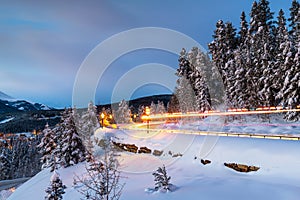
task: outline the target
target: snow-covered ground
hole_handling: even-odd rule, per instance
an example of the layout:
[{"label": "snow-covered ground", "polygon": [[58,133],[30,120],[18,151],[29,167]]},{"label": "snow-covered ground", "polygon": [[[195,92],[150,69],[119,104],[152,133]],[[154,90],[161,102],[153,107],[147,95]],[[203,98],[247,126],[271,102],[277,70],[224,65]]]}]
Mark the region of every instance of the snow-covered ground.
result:
[{"label": "snow-covered ground", "polygon": [[[207,199],[211,200],[224,199],[249,199],[298,200],[300,195],[300,158],[299,154],[300,150],[300,141],[287,141],[249,138],[215,137],[167,134],[162,131],[144,133],[137,131],[125,131],[109,129],[99,129],[96,136],[101,137],[105,134],[118,138],[119,142],[126,143],[133,143],[140,147],[145,146],[150,148],[164,151],[163,156],[157,157],[152,155],[144,154],[121,153],[120,160],[123,180],[122,181],[126,183],[121,198],[125,200],[146,199]],[[17,189],[8,199],[13,200],[21,200],[43,199],[46,194],[44,190],[48,187],[52,174],[47,170],[43,170],[38,174]],[[172,183],[179,188],[174,192],[164,193],[149,193],[145,192],[146,188],[154,187],[152,172],[156,170],[158,166],[165,164]],[[63,196],[66,200],[75,200],[83,198],[73,186],[73,178],[74,174],[80,175],[84,173],[85,169],[85,162],[75,166],[58,170],[64,183],[67,187],[66,192]],[[243,173],[237,172],[225,167],[223,162],[232,162],[257,166],[261,168],[257,172]],[[210,159],[212,163],[204,166],[200,162],[201,158]],[[259,126],[260,131],[267,131],[274,128],[269,126]],[[172,157],[169,153],[170,150],[173,154],[182,153],[182,157]],[[195,123],[184,124],[191,127],[196,125]],[[282,126],[275,127],[279,131]],[[177,125],[169,125],[174,128]]]}]

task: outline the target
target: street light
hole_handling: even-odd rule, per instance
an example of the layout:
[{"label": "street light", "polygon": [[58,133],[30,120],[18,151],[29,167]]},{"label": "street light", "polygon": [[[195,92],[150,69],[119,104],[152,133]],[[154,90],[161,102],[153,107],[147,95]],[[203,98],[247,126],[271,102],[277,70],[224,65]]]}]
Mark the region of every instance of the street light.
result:
[{"label": "street light", "polygon": [[149,133],[149,121],[150,117],[149,119],[150,113],[150,109],[147,105],[145,108],[145,113],[147,116],[147,133]]},{"label": "street light", "polygon": [[135,113],[133,116],[133,121],[136,122],[136,119],[137,115]]},{"label": "street light", "polygon": [[101,113],[101,117],[102,125],[102,130],[104,127],[104,120],[105,114],[103,113]]}]

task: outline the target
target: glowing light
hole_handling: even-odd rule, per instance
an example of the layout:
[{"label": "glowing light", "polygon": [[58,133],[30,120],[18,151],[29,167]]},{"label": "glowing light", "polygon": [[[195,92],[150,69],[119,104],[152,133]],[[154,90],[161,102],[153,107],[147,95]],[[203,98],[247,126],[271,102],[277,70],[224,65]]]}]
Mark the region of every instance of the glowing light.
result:
[{"label": "glowing light", "polygon": [[104,119],[105,115],[104,113],[101,113],[101,119]]},{"label": "glowing light", "polygon": [[145,109],[145,113],[148,117],[150,114],[150,109],[147,105]]}]

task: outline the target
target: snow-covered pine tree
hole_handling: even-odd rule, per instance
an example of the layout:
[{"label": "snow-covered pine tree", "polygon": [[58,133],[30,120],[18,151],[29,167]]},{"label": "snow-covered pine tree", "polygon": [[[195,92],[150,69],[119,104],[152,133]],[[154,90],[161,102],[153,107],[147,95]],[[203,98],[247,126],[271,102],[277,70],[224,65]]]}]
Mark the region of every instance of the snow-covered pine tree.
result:
[{"label": "snow-covered pine tree", "polygon": [[130,111],[129,106],[127,102],[123,99],[119,104],[119,105],[115,113],[114,112],[114,117],[116,121],[116,122],[121,123],[129,123],[131,119],[131,109]]},{"label": "snow-covered pine tree", "polygon": [[12,169],[11,161],[10,150],[6,148],[3,148],[0,155],[0,180],[7,180],[12,178],[11,175],[11,167]]},{"label": "snow-covered pine tree", "polygon": [[193,47],[186,55],[186,50],[182,49],[179,60],[179,67],[177,71],[177,74],[179,78],[177,82],[177,86],[175,92],[176,99],[178,100],[179,110],[182,112],[186,112],[190,111],[199,110],[205,111],[210,109],[210,97],[208,89],[208,82],[206,78],[206,75],[209,70],[207,64],[209,60],[205,56],[197,47]]},{"label": "snow-covered pine tree", "polygon": [[141,121],[141,118],[144,114],[145,110],[145,106],[144,105],[140,105],[138,109],[138,120]]},{"label": "snow-covered pine tree", "polygon": [[76,164],[85,160],[86,152],[86,150],[81,139],[78,135],[75,123],[73,118],[72,111],[71,109],[66,109],[64,112],[62,117],[62,121],[60,125],[62,129],[60,130],[62,131],[61,140],[58,147],[59,151],[57,154],[58,155],[60,164],[64,167],[68,167],[68,166]]},{"label": "snow-covered pine tree", "polygon": [[169,176],[168,175],[165,166],[163,165],[164,166],[160,167],[153,173],[151,174],[154,176],[155,188],[156,191],[163,191],[161,192],[173,191],[174,189],[174,187],[170,182],[171,177]]},{"label": "snow-covered pine tree", "polygon": [[282,89],[286,74],[287,69],[292,65],[293,53],[293,48],[292,43],[288,34],[288,31],[286,25],[286,19],[285,19],[283,10],[280,10],[277,18],[276,25],[277,23],[276,40],[277,49],[275,57],[275,62],[273,72],[271,76],[272,80],[272,87],[274,91],[275,101],[274,105],[276,106],[280,103],[282,96],[282,94],[280,94],[280,90]]},{"label": "snow-covered pine tree", "polygon": [[234,62],[236,66],[236,71],[234,72],[235,80],[235,101],[236,107],[241,108],[245,108],[249,106],[247,92],[247,79],[246,75],[247,69],[247,57],[249,54],[249,33],[248,22],[246,21],[246,17],[245,12],[242,12],[240,19],[240,28],[238,38],[238,43],[237,48],[234,52]]},{"label": "snow-covered pine tree", "polygon": [[50,186],[44,191],[48,194],[45,197],[46,200],[59,200],[63,199],[63,196],[62,196],[65,192],[66,187],[62,182],[59,175],[56,171],[54,171],[52,177],[51,175]]},{"label": "snow-covered pine tree", "polygon": [[77,125],[79,129],[80,127],[79,128],[80,120],[80,116],[79,112],[76,107],[75,105],[72,110],[72,113],[74,121],[76,125],[76,127]]},{"label": "snow-covered pine tree", "polygon": [[250,26],[249,31],[250,35],[251,35],[255,34],[258,30],[259,26],[259,18],[258,20],[259,14],[259,10],[257,1],[254,1],[252,4],[250,15]]},{"label": "snow-covered pine tree", "polygon": [[208,73],[208,69],[206,69],[210,66],[207,66],[206,55],[197,48],[197,53],[194,71],[193,72],[191,76],[193,79],[194,84],[194,88],[196,104],[196,110],[199,111],[203,112],[211,109],[211,99],[208,86],[208,81],[207,77]]},{"label": "snow-covered pine tree", "polygon": [[280,52],[277,56],[276,61],[277,67],[275,70],[274,88],[278,91],[276,97],[278,104],[282,102],[283,106],[287,106],[287,96],[286,90],[289,86],[290,82],[289,83],[290,78],[287,76],[291,73],[287,73],[292,67],[294,64],[294,49],[292,45],[292,41],[286,31],[285,33],[284,40],[280,45],[280,49],[279,47]]},{"label": "snow-covered pine tree", "polygon": [[296,37],[297,31],[298,30],[299,32],[300,28],[299,19],[297,16],[299,16],[300,5],[298,1],[297,0],[293,0],[292,3],[291,7],[289,9],[290,13],[290,17],[288,18],[290,30],[289,33],[292,39],[293,45],[295,45],[295,41],[297,40],[297,35]]},{"label": "snow-covered pine tree", "polygon": [[[81,118],[81,122],[82,132],[89,137],[93,135],[95,130],[99,128],[100,126],[99,121],[97,117],[97,110],[96,105],[95,107],[92,101],[90,102],[89,102],[87,111],[84,113],[83,114]],[[84,136],[83,139],[85,138]]]},{"label": "snow-covered pine tree", "polygon": [[54,165],[56,157],[55,154],[55,150],[57,145],[55,141],[55,133],[52,131],[47,123],[42,133],[43,135],[43,139],[42,137],[41,142],[38,146],[39,150],[40,148],[40,152],[42,155],[41,161],[42,163],[42,168],[46,168],[51,167],[53,171],[54,169]]},{"label": "snow-covered pine tree", "polygon": [[90,102],[89,102],[87,110],[84,112],[83,113],[80,119],[78,124],[76,124],[78,128],[78,134],[80,137],[88,152],[88,160],[90,157],[93,153],[93,148],[92,135],[93,137],[95,131],[100,127],[99,121],[97,117],[97,110],[96,105],[95,107],[92,101]]},{"label": "snow-covered pine tree", "polygon": [[248,22],[247,22],[245,13],[244,10],[241,14],[240,19],[240,27],[238,41],[239,46],[243,46],[246,39],[247,39],[248,29]]},{"label": "snow-covered pine tree", "polygon": [[38,150],[37,147],[37,145],[41,142],[34,140],[36,139],[32,139],[28,140],[27,138],[26,144],[28,147],[22,162],[24,163],[23,174],[24,177],[31,177],[33,176],[41,170],[41,155]]},{"label": "snow-covered pine tree", "polygon": [[167,107],[167,111],[168,113],[172,113],[179,112],[180,111],[179,104],[178,100],[175,94],[176,94],[176,89],[175,92],[172,96],[169,102],[168,103]]},{"label": "snow-covered pine tree", "polygon": [[251,16],[249,33],[248,38],[250,47],[248,55],[248,66],[247,70],[246,75],[248,79],[247,84],[249,95],[249,107],[255,108],[264,104],[268,103],[265,96],[262,95],[262,90],[271,91],[270,89],[264,89],[264,83],[270,80],[265,80],[266,76],[263,76],[263,72],[267,73],[271,71],[274,65],[273,61],[274,50],[273,23],[272,19],[274,14],[270,10],[268,0],[260,0],[258,3],[254,1],[252,8],[250,16]]},{"label": "snow-covered pine tree", "polygon": [[273,22],[274,24],[273,17],[274,12],[271,12],[269,4],[270,4],[268,0],[260,0],[258,3],[258,7],[259,11],[258,14],[258,18],[259,26],[263,26],[265,29],[270,31],[270,33],[273,29]]},{"label": "snow-covered pine tree", "polygon": [[189,80],[183,77],[179,77],[179,78],[177,81],[177,85],[175,89],[175,94],[176,98],[178,101],[178,111],[183,113],[195,111],[196,110],[195,103],[195,94]]},{"label": "snow-covered pine tree", "polygon": [[286,19],[284,15],[286,14],[284,12],[281,8],[280,10],[277,17],[277,21],[275,23],[277,24],[276,31],[276,43],[278,44],[278,48],[280,43],[281,44],[284,41],[287,30],[286,25]]},{"label": "snow-covered pine tree", "polygon": [[163,102],[158,100],[156,110],[156,114],[163,114],[167,111],[166,110]]},{"label": "snow-covered pine tree", "polygon": [[225,32],[225,26],[222,20],[219,20],[216,24],[216,29],[213,36],[214,40],[208,45],[210,52],[212,56],[212,59],[221,76],[225,89],[227,86],[227,81],[226,76],[224,70],[225,65],[227,61],[226,53],[226,49],[225,45],[226,41]]},{"label": "snow-covered pine tree", "polygon": [[[295,109],[299,104],[300,106],[300,46],[299,44],[294,60],[294,65],[293,65],[288,69],[286,79],[284,85],[284,86],[281,92],[283,93],[283,100],[285,104],[290,109]],[[295,111],[290,111],[285,115],[285,119],[289,121],[296,121],[300,119],[300,113]]]},{"label": "snow-covered pine tree", "polygon": [[152,100],[150,107],[150,114],[156,114],[157,106]]},{"label": "snow-covered pine tree", "polygon": [[225,23],[225,36],[226,40],[225,44],[226,48],[226,60],[227,60],[223,69],[223,73],[226,79],[226,85],[225,89],[226,95],[226,103],[228,107],[237,107],[237,98],[235,82],[236,82],[235,76],[235,72],[237,67],[234,58],[234,53],[237,46],[236,30],[230,22]]}]

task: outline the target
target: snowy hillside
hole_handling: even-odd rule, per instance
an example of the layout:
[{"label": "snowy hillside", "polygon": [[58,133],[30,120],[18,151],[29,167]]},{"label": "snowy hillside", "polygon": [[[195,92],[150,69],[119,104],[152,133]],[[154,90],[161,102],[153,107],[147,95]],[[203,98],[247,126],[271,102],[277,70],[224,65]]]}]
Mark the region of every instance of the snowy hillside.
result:
[{"label": "snowy hillside", "polygon": [[[183,135],[175,135],[159,132],[147,136],[131,131],[123,132],[119,130],[106,129],[97,131],[97,137],[101,137],[105,134],[119,138],[119,142],[134,144],[164,151],[162,155],[158,157],[148,154],[121,153],[120,159],[122,174],[122,182],[126,183],[121,198],[125,200],[145,199],[203,199],[218,200],[247,199],[251,200],[256,199],[264,199],[280,200],[285,199],[294,200],[299,199],[300,193],[300,159],[299,155],[300,149],[299,141],[289,141],[243,138],[239,138],[223,137],[217,138],[201,136]],[[17,189],[8,199],[11,200],[21,200],[44,199],[46,194],[44,190],[49,186],[52,173],[47,170],[43,170],[38,174]],[[153,177],[151,173],[164,164],[165,164],[169,175],[171,176],[171,183],[178,187],[177,191],[166,193],[149,193],[145,192],[146,188],[154,187]],[[66,193],[62,196],[67,200],[78,200],[83,197],[77,191],[73,184],[73,174],[80,175],[85,172],[85,164],[82,163],[75,166],[58,170],[63,182],[67,186]],[[243,173],[234,171],[224,166],[224,162],[232,162],[258,166],[260,168],[257,172]],[[203,165],[199,162],[201,158],[209,159],[213,162],[207,165]],[[182,153],[182,157],[173,157],[167,152]],[[205,157],[203,152],[209,152]]]}]

